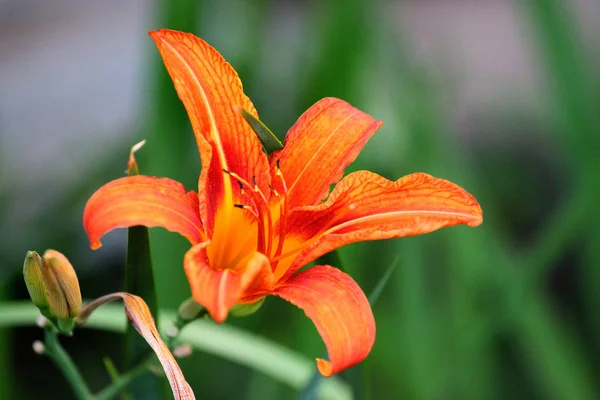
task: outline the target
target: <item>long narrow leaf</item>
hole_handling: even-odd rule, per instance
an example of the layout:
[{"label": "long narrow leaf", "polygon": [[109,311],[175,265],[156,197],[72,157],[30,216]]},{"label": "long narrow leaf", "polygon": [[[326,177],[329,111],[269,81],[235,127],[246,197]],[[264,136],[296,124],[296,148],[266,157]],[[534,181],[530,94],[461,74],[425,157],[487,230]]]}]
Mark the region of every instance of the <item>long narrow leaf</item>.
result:
[{"label": "long narrow leaf", "polygon": [[254,131],[261,142],[267,154],[270,154],[275,151],[283,148],[283,144],[281,142],[273,132],[261,121],[245,110],[240,110],[242,115]]},{"label": "long narrow leaf", "polygon": [[[158,309],[152,264],[148,227],[135,226],[128,229],[128,241],[125,276],[125,292],[139,296],[143,299],[152,315],[156,315]],[[129,370],[144,360],[151,354],[152,350],[138,333],[130,322],[124,337],[124,352],[123,356],[124,370]],[[130,390],[135,398],[142,398],[150,400],[160,398],[161,388],[161,381],[156,375],[146,374],[133,382],[130,386]],[[139,168],[135,159],[135,152],[144,145],[146,141],[142,141],[131,148],[128,164],[128,176],[139,175]]]}]

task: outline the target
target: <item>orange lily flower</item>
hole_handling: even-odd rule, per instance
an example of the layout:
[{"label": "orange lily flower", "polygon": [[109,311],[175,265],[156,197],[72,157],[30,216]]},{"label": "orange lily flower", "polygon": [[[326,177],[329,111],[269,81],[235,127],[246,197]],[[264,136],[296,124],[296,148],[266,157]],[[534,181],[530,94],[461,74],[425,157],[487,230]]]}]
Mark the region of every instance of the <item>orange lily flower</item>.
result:
[{"label": "orange lily flower", "polygon": [[[84,212],[84,224],[93,249],[100,247],[100,237],[115,228],[139,225],[163,227],[186,237],[193,245],[184,258],[184,266],[194,299],[208,310],[215,322],[223,322],[234,305],[255,302],[269,295],[279,296],[301,308],[315,324],[327,347],[329,360],[317,359],[318,370],[327,377],[364,360],[374,343],[375,324],[371,308],[362,290],[352,278],[334,267],[324,265],[297,272],[301,268],[322,255],[348,243],[423,234],[445,227],[460,224],[477,227],[482,221],[482,211],[474,197],[453,183],[421,173],[411,174],[393,182],[368,171],[355,172],[342,179],[343,172],[382,123],[339,99],[327,98],[316,103],[305,112],[287,134],[284,147],[268,156],[263,152],[260,141],[239,112],[243,109],[257,117],[254,107],[244,93],[237,74],[215,49],[194,35],[168,30],[150,32],[174,82],[175,88],[189,115],[202,161],[197,194],[172,179],[143,176],[124,177],[107,183],[89,199]],[[338,184],[331,192],[329,185]]]}]

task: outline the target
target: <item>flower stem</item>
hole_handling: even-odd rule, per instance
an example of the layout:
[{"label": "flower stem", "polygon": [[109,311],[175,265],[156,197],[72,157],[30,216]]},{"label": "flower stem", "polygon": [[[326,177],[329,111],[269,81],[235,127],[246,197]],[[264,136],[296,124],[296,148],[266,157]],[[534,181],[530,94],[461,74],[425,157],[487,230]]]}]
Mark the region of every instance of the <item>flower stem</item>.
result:
[{"label": "flower stem", "polygon": [[181,305],[171,325],[173,330],[165,335],[164,341],[168,348],[172,350],[177,338],[185,326],[191,322],[204,317],[208,314],[208,310],[198,304],[194,304],[194,300],[190,298]]},{"label": "flower stem", "polygon": [[87,385],[69,354],[64,349],[59,342],[56,329],[52,326],[45,327],[45,349],[44,353],[50,358],[61,371],[71,386],[78,400],[93,400],[94,398]]},{"label": "flower stem", "polygon": [[109,386],[104,389],[95,396],[93,400],[110,400],[116,396],[136,378],[144,373],[148,371],[148,367],[149,365],[155,357],[153,356],[147,360],[126,373],[120,376]]}]

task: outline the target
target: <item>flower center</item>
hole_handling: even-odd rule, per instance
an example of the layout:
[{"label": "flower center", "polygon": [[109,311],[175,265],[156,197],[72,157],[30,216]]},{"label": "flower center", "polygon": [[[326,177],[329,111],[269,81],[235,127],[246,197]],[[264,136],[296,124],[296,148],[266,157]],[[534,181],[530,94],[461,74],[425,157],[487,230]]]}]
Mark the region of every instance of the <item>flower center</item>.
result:
[{"label": "flower center", "polygon": [[271,193],[277,200],[277,204],[272,205],[259,188],[254,177],[252,179],[252,184],[236,173],[228,170],[223,170],[225,174],[236,180],[243,198],[243,199],[248,200],[243,203],[235,203],[234,207],[246,210],[253,216],[257,224],[257,250],[267,256],[271,260],[275,260],[270,264],[273,270],[277,267],[278,261],[283,249],[285,240],[288,209],[288,192],[286,183],[280,168],[278,159],[275,177],[280,180],[282,190],[281,192],[270,186]]}]

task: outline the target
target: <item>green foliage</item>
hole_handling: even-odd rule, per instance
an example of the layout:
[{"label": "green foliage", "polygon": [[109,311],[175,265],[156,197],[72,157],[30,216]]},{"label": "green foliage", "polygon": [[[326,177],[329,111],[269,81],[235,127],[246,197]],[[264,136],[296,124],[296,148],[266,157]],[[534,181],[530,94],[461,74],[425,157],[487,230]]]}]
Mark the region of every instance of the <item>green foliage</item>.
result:
[{"label": "green foliage", "polygon": [[245,110],[240,110],[241,113],[256,134],[260,140],[263,146],[266,153],[270,154],[277,150],[283,149],[283,145],[281,142],[273,132],[261,121]]},{"label": "green foliage", "polygon": [[[127,258],[125,272],[125,292],[140,296],[146,303],[151,313],[156,317],[158,309],[158,303],[156,294],[148,228],[140,226],[128,228],[128,239]],[[124,336],[124,371],[128,371],[138,365],[150,356],[153,352],[144,339],[136,330],[132,324],[128,323],[126,332]],[[160,395],[165,393],[161,388],[162,384],[159,378],[153,374],[145,374],[131,384],[130,391],[134,398],[141,398],[150,400],[164,398]]]},{"label": "green foliage", "polygon": [[[261,2],[255,8],[241,2],[235,7],[215,2],[159,1],[157,26],[196,32],[224,53],[238,69],[249,94],[266,122],[276,121],[274,132],[284,132],[307,107],[325,96],[339,96],[385,122],[352,168],[374,170],[392,179],[419,170],[456,182],[474,194],[484,208],[484,225],[472,230],[465,227],[450,228],[427,236],[359,244],[342,249],[344,268],[364,289],[375,287],[386,268],[398,259],[398,266],[373,309],[377,323],[377,343],[363,367],[366,398],[430,399],[591,399],[600,397],[600,215],[593,208],[600,196],[597,180],[600,123],[595,109],[599,98],[597,80],[592,79],[589,54],[583,44],[573,4],[559,0],[520,1],[514,12],[522,26],[519,37],[534,60],[534,75],[548,91],[540,105],[542,115],[526,115],[523,123],[514,124],[519,102],[484,105],[482,123],[458,138],[447,123],[446,106],[452,102],[453,92],[439,76],[454,78],[451,67],[437,58],[434,64],[420,61],[406,44],[405,30],[388,2],[363,1]],[[202,328],[189,340],[203,344],[200,352],[181,362],[198,398],[294,398],[307,381],[286,382],[286,364],[272,354],[259,364],[244,359],[239,349],[254,345],[253,338],[237,337],[242,343],[226,354],[230,342],[222,348],[202,342],[212,326],[201,321]],[[189,188],[196,188],[200,164],[185,110],[179,101],[164,68],[149,40],[146,52],[152,61],[149,109],[142,112],[148,123],[139,137],[149,139],[144,152],[138,157],[146,173],[181,180]],[[271,298],[252,317],[227,321],[308,356],[322,355],[325,349],[313,326],[299,310]],[[182,237],[161,230],[151,230],[154,272],[161,307],[175,308],[190,292],[182,270],[182,255],[189,245]],[[58,237],[67,253],[69,246],[82,245],[70,232],[80,230],[80,217],[74,218],[77,208],[102,183],[116,176],[108,164],[91,173],[89,182],[82,182],[48,215],[68,216],[75,221],[60,227],[58,220],[46,219],[45,239],[38,223],[32,237],[48,240]],[[12,384],[27,399],[58,387],[48,383],[29,389],[21,377],[38,359],[13,351],[23,330],[0,331],[0,393]],[[292,78],[282,79],[286,95],[272,98],[268,85],[269,75],[291,64],[287,57],[292,57],[297,68]],[[532,155],[542,153],[554,163],[556,184],[548,184]],[[83,360],[84,376],[95,376],[95,364],[102,358]],[[2,261],[15,259],[11,249],[1,248]],[[548,211],[541,216],[524,206],[528,203]],[[297,32],[286,15],[300,15]],[[508,143],[501,150],[493,144],[496,135]],[[521,138],[535,138],[520,154]],[[93,338],[107,343],[115,338],[97,333]],[[114,276],[103,278],[103,287],[114,285]],[[114,274],[115,269],[98,269],[98,276]],[[306,364],[308,377],[315,364]],[[292,47],[283,58],[281,49]],[[535,136],[538,129],[548,134]]]}]

